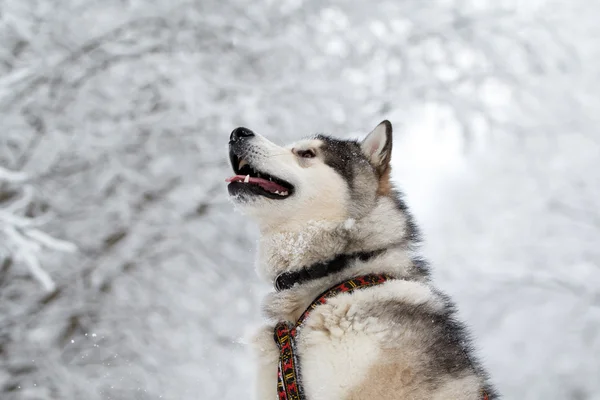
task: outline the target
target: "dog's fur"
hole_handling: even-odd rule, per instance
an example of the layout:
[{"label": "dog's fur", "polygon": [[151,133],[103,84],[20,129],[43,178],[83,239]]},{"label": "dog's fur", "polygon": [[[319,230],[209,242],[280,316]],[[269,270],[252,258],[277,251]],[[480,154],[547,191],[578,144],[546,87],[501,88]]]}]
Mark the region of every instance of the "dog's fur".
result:
[{"label": "dog's fur", "polygon": [[[323,291],[342,281],[362,274],[385,273],[397,278],[382,285],[342,294],[332,298],[312,312],[299,334],[297,347],[304,390],[308,400],[354,399],[407,400],[480,400],[484,390],[492,400],[497,397],[482,368],[473,356],[464,327],[453,318],[454,308],[449,298],[432,286],[426,263],[415,255],[419,235],[406,206],[390,180],[390,162],[392,150],[392,126],[384,120],[362,141],[341,140],[319,135],[282,148],[259,135],[245,137],[230,143],[230,150],[258,170],[293,184],[293,194],[278,200],[229,188],[231,196],[238,209],[258,221],[260,232],[258,270],[261,277],[272,283],[279,274],[332,259],[337,255],[385,249],[367,261],[355,260],[341,272],[268,295],[264,303],[264,312],[271,323],[260,330],[253,340],[258,367],[257,400],[276,400],[277,367],[279,352],[273,337],[274,322],[295,321],[310,303]],[[299,156],[308,148],[316,154],[312,159]]]}]

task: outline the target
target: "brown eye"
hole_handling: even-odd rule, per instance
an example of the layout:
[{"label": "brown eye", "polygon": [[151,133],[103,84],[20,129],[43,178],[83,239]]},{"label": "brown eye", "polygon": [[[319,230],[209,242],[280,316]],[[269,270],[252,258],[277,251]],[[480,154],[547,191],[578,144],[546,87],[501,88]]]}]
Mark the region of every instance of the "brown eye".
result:
[{"label": "brown eye", "polygon": [[297,153],[298,156],[304,158],[314,158],[316,155],[314,151],[310,149],[306,149],[308,150],[298,150]]}]

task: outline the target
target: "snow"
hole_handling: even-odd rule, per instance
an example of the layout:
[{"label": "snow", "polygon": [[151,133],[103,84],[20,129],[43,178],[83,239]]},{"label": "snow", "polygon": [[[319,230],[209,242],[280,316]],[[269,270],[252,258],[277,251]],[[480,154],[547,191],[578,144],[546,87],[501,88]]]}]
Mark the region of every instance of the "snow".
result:
[{"label": "snow", "polygon": [[21,182],[26,180],[27,179],[27,175],[25,173],[21,172],[17,172],[6,169],[0,166],[0,181],[13,182]]},{"label": "snow", "polygon": [[[385,118],[395,126],[394,175],[425,234],[424,254],[431,260],[437,284],[457,300],[461,315],[473,330],[486,365],[506,399],[599,399],[599,230],[600,91],[597,4],[582,1],[484,2],[442,0],[431,2],[334,2],[325,6],[317,0],[288,2],[204,1],[59,1],[5,0],[0,25],[0,396],[3,400],[47,399],[234,399],[248,397],[253,369],[240,337],[260,321],[260,300],[271,288],[254,271],[258,233],[251,221],[233,211],[223,180],[231,174],[225,149],[230,131],[245,125],[281,143],[323,131],[348,138],[365,134]],[[306,249],[296,243],[289,247],[290,254]],[[348,219],[345,229],[357,228]]]}]

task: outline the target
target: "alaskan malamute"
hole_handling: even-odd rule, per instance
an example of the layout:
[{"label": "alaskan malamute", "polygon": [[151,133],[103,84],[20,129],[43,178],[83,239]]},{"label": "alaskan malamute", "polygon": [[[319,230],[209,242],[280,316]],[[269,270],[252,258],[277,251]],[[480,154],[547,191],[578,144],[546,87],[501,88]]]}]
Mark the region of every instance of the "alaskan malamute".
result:
[{"label": "alaskan malamute", "polygon": [[242,212],[256,220],[260,229],[258,271],[260,276],[274,285],[275,289],[264,301],[264,313],[270,322],[257,333],[253,341],[258,372],[256,394],[258,400],[288,399],[325,400],[474,400],[498,398],[481,365],[473,356],[465,328],[454,319],[454,308],[451,300],[432,285],[426,263],[415,252],[420,237],[405,204],[390,180],[392,145],[392,127],[389,121],[383,121],[361,141],[345,140],[319,135],[282,147],[246,128],[236,128],[230,135],[229,155],[235,175],[227,179],[230,197]]}]

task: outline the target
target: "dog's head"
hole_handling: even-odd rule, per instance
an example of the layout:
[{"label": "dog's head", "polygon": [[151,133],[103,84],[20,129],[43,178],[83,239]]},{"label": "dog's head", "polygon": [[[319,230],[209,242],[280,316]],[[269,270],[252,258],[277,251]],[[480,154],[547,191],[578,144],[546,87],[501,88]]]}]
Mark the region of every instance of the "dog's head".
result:
[{"label": "dog's head", "polygon": [[374,206],[377,196],[385,195],[391,190],[389,180],[392,145],[392,128],[389,121],[383,121],[361,141],[335,139],[321,134],[284,147],[279,146],[246,128],[236,128],[231,134],[229,144],[229,156],[235,175],[227,179],[229,195],[243,212],[257,219],[261,225],[276,229],[283,227],[290,230],[296,225],[299,229],[308,221],[321,221],[325,223],[341,223],[350,218],[359,218]]}]

